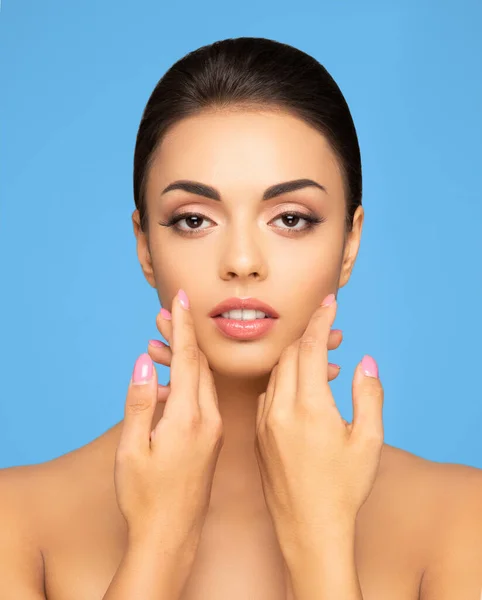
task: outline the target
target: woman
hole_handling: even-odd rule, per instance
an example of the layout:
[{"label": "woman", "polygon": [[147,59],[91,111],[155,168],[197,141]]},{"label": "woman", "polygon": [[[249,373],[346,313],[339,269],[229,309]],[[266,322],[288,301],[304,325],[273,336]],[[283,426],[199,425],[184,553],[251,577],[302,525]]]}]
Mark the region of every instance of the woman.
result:
[{"label": "woman", "polygon": [[[327,362],[327,351],[338,348],[343,334],[334,328],[338,290],[348,282],[359,248],[363,222],[361,164],[356,133],[348,107],[336,83],[317,61],[295,48],[262,38],[240,38],[221,41],[188,54],[164,75],[149,98],[139,129],[134,160],[134,226],[139,260],[147,281],[156,289],[163,307],[155,322],[170,347],[154,340],[137,360],[127,394],[124,420],[84,447],[43,464],[3,470],[0,482],[0,598],[39,599],[247,599],[434,600],[479,598],[482,587],[482,475],[476,468],[434,463],[383,444],[383,390],[375,360],[366,355],[353,373],[353,423],[348,423],[339,416],[328,382],[337,376],[340,368]],[[170,386],[159,386],[152,361],[171,366]]]}]

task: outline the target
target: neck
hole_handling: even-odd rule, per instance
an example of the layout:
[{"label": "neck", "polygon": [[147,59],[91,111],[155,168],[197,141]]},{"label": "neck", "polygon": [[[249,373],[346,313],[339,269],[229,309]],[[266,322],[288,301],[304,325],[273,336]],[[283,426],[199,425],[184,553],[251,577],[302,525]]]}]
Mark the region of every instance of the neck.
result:
[{"label": "neck", "polygon": [[213,376],[216,387],[220,414],[223,422],[224,442],[220,453],[214,478],[211,499],[211,508],[222,507],[226,505],[258,509],[262,509],[265,505],[258,465],[255,454],[256,420],[258,401],[258,396],[265,391],[268,383],[269,376],[252,379],[235,379],[214,373]]}]

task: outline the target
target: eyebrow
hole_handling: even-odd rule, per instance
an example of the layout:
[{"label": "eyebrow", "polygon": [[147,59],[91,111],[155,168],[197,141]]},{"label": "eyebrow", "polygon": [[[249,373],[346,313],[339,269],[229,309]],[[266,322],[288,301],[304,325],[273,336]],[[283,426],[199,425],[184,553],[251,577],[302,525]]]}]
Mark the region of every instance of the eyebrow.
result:
[{"label": "eyebrow", "polygon": [[[298,179],[295,180],[279,183],[269,187],[263,193],[262,201],[266,201],[283,194],[301,189],[310,186],[314,186],[327,193],[326,188],[312,179]],[[179,180],[168,185],[163,191],[161,195],[173,190],[178,189],[191,193],[206,197],[217,201],[221,201],[221,196],[218,190],[211,186],[194,181],[188,180]]]}]

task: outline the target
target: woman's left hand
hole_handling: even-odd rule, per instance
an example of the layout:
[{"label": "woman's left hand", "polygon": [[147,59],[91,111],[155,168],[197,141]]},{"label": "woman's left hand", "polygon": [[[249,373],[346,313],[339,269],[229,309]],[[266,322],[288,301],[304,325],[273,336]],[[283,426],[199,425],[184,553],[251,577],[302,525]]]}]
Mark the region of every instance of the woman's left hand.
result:
[{"label": "woman's left hand", "polygon": [[300,545],[307,544],[337,523],[354,525],[357,514],[372,489],[378,469],[384,437],[382,417],[383,391],[375,361],[367,355],[357,366],[352,384],[353,422],[349,423],[342,418],[335,403],[327,378],[328,352],[327,341],[336,313],[336,299],[332,293],[325,301],[333,299],[329,306],[321,305],[314,313],[302,337],[285,349],[272,372],[266,392],[260,395],[257,414],[255,449],[260,471],[265,499],[282,549],[288,546],[296,552]]}]

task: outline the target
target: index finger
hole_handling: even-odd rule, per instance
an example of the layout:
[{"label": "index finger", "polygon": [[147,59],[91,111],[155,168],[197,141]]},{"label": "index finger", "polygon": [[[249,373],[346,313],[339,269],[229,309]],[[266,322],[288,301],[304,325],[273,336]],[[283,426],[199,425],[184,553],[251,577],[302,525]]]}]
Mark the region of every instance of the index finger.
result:
[{"label": "index finger", "polygon": [[200,350],[197,343],[192,316],[187,296],[183,290],[179,290],[172,303],[172,339],[171,348],[172,352],[170,376],[171,392],[166,404],[164,415],[168,416],[185,414],[188,409],[195,413],[200,412],[199,397]]},{"label": "index finger", "polygon": [[320,391],[328,385],[328,341],[330,333],[336,314],[336,298],[334,294],[330,294],[313,314],[303,335],[299,340],[298,353],[298,394],[305,398],[319,397]]}]

